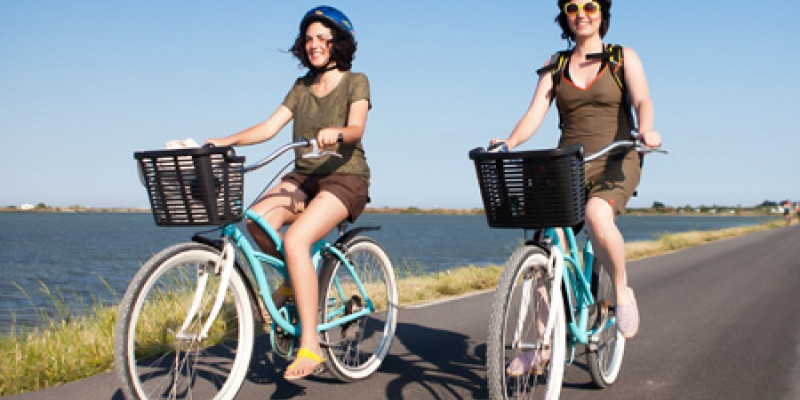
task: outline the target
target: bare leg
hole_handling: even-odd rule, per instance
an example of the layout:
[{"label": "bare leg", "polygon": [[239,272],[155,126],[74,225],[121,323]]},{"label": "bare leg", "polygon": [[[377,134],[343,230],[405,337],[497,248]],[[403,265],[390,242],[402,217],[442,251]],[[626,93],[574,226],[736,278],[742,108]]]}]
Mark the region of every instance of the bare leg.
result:
[{"label": "bare leg", "polygon": [[[263,217],[276,230],[287,224],[294,222],[303,210],[308,197],[293,183],[283,182],[273,188],[258,201],[251,209]],[[254,222],[247,220],[247,227],[250,234],[258,246],[266,253],[277,257],[281,257],[274,243],[262,229]]]},{"label": "bare leg", "polygon": [[616,306],[617,328],[626,338],[632,338],[637,333],[639,325],[639,313],[632,289],[628,288],[626,269],[626,257],[624,240],[615,223],[613,209],[606,201],[600,198],[593,197],[588,200],[586,210],[587,232],[592,242],[595,254],[600,262],[609,267],[616,291]]},{"label": "bare leg", "polygon": [[[316,329],[318,321],[318,286],[317,275],[310,256],[310,249],[313,244],[328,233],[348,216],[348,211],[342,202],[331,193],[323,191],[314,197],[305,210],[288,229],[285,236],[285,253],[301,325],[300,347],[308,349],[318,355],[322,353],[318,340]],[[308,374],[316,365],[313,360],[300,359],[292,370],[287,370],[287,376],[302,376]]]},{"label": "bare leg", "polygon": [[[282,182],[267,193],[251,209],[263,217],[276,230],[295,221],[300,213],[304,210],[307,197],[305,193],[298,189],[294,183]],[[258,224],[248,219],[247,228],[251,236],[262,251],[277,258],[283,258],[273,241]],[[290,287],[285,281],[277,290],[273,291],[272,299],[277,308],[281,308],[292,294]]]},{"label": "bare leg", "polygon": [[626,257],[624,240],[615,223],[613,208],[604,200],[593,196],[587,203],[586,212],[587,232],[592,243],[595,254],[603,265],[609,266],[617,293],[617,305],[629,305],[632,301],[627,290]]}]

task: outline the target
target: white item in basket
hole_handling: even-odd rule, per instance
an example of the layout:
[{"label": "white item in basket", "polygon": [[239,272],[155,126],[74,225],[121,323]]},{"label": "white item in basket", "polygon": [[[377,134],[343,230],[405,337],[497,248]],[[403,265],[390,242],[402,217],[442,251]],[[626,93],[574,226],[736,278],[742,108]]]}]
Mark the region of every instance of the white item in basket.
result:
[{"label": "white item in basket", "polygon": [[188,138],[183,140],[171,140],[165,143],[164,148],[167,149],[171,149],[194,148],[198,148],[201,146],[192,138]]}]

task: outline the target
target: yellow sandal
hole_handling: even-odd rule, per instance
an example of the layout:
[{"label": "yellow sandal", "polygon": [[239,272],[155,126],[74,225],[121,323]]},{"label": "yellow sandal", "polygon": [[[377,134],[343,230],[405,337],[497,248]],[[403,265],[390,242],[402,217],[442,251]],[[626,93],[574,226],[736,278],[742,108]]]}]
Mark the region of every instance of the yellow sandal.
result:
[{"label": "yellow sandal", "polygon": [[[323,368],[323,364],[326,360],[307,348],[301,347],[299,350],[295,359],[287,368],[284,377],[287,380],[296,380],[304,378],[310,375],[322,372]],[[304,374],[295,374],[298,364],[303,360],[311,360],[316,364]]]}]

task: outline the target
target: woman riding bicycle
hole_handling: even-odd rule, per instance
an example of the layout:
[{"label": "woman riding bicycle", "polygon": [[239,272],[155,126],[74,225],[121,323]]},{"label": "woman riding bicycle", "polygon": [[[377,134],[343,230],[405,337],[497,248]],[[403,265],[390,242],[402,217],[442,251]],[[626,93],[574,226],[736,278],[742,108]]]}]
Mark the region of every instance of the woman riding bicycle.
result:
[{"label": "woman riding bicycle", "polygon": [[[630,48],[623,48],[624,70],[624,81],[629,103],[611,71],[608,57],[586,56],[603,54],[608,49],[602,40],[609,28],[611,0],[559,0],[556,21],[562,29],[562,37],[575,45],[566,53],[563,65],[555,78],[549,71],[541,72],[532,101],[527,111],[506,140],[493,139],[492,143],[504,142],[510,150],[528,140],[539,128],[554,99],[561,117],[561,136],[558,148],[566,148],[576,143],[582,143],[587,154],[592,154],[613,141],[629,139],[634,126],[625,108],[632,106],[639,124],[639,136],[646,146],[655,148],[661,145],[661,135],[653,130],[653,108],[643,67],[637,54]],[[587,232],[602,263],[611,267],[617,299],[617,327],[626,338],[634,337],[638,329],[639,315],[633,291],[627,283],[624,240],[615,222],[616,216],[624,212],[626,204],[638,185],[641,172],[641,155],[633,151],[621,156],[606,156],[588,164],[586,173],[588,192],[586,207]]]},{"label": "woman riding bicycle", "polygon": [[[339,153],[342,157],[302,158],[310,149],[301,147],[295,151],[295,170],[284,176],[279,184],[267,192],[252,208],[276,229],[291,224],[284,234],[284,251],[292,285],[285,283],[277,290],[276,301],[280,302],[290,295],[294,297],[302,327],[317,327],[318,286],[316,273],[310,255],[311,246],[344,220],[354,221],[364,209],[368,199],[369,171],[361,141],[370,107],[369,81],[364,74],[350,72],[356,48],[352,23],[342,12],[332,7],[320,6],[307,12],[301,22],[299,34],[290,50],[309,71],[305,76],[298,78],[278,109],[265,121],[229,137],[206,140],[217,146],[239,146],[255,144],[271,139],[293,119],[293,140],[316,139],[319,146]],[[287,369],[283,377],[290,380],[303,378],[315,372],[324,361],[316,331],[312,329],[302,329],[298,356]],[[258,245],[267,253],[280,254],[268,236],[254,223],[248,220],[248,230]]]}]

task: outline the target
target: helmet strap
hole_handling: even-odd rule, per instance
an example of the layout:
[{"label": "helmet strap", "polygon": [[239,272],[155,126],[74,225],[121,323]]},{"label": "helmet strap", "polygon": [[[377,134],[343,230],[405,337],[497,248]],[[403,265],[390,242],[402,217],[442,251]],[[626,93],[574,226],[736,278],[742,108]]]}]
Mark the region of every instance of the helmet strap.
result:
[{"label": "helmet strap", "polygon": [[326,72],[334,70],[338,68],[336,64],[334,63],[329,63],[327,66],[322,68],[310,67],[310,71],[315,75],[321,75]]}]

